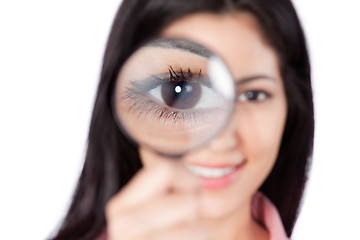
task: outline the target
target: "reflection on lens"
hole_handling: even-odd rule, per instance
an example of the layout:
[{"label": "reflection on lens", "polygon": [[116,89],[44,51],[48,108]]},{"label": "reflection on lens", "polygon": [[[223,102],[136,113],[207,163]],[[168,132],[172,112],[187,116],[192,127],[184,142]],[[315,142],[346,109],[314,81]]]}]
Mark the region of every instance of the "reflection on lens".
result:
[{"label": "reflection on lens", "polygon": [[[210,55],[206,48],[196,43],[182,39],[161,39],[139,48],[127,61],[120,72],[117,80],[115,92],[115,111],[122,129],[134,140],[141,145],[149,147],[158,152],[170,155],[179,155],[204,144],[217,134],[226,123],[232,111],[234,94],[224,94],[223,88],[234,89],[233,81],[229,72],[223,62],[219,66],[219,58]],[[216,67],[223,67],[221,76],[208,73],[212,71],[209,67],[215,58],[217,62]],[[168,44],[164,46],[162,41]]]}]

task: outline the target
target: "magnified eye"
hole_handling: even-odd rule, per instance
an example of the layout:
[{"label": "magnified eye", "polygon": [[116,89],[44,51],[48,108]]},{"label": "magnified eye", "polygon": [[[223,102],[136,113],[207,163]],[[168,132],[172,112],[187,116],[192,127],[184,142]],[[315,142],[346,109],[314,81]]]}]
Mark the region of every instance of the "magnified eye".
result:
[{"label": "magnified eye", "polygon": [[211,88],[207,82],[206,76],[200,74],[193,75],[189,69],[187,73],[185,73],[181,70],[180,72],[176,72],[170,67],[169,71],[170,75],[170,79],[162,80],[163,82],[149,91],[150,95],[162,103],[172,108],[178,109],[182,109],[186,110],[191,109],[208,108],[214,106],[213,102],[216,97],[215,91]]},{"label": "magnified eye", "polygon": [[151,96],[170,107],[178,109],[191,109],[208,108],[214,106],[213,101],[217,97],[215,92],[209,87],[201,83],[197,82],[186,83],[188,82],[170,83],[166,82],[156,87],[148,92]]},{"label": "magnified eye", "polygon": [[179,82],[177,83],[165,83],[153,89],[149,92],[153,97],[157,99],[161,102],[173,108],[182,109],[189,109],[194,107],[198,103],[202,93],[202,85],[197,82],[190,83],[184,82]]}]

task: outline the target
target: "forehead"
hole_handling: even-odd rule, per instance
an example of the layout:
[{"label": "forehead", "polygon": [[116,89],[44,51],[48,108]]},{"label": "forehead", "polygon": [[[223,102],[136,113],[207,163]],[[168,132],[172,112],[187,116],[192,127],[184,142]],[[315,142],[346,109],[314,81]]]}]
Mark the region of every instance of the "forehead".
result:
[{"label": "forehead", "polygon": [[259,25],[255,17],[248,13],[231,13],[222,15],[206,13],[199,13],[190,15],[178,20],[166,27],[162,33],[162,37],[177,37],[186,38],[201,43],[222,57],[229,67],[235,78],[247,77],[247,75],[264,73],[264,71],[268,73],[279,74],[279,70],[276,52],[267,42],[261,33]]}]

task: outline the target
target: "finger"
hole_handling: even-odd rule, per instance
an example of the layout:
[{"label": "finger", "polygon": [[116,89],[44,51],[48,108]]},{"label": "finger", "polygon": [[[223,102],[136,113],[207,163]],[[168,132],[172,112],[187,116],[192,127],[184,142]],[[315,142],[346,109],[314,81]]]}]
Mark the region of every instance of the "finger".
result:
[{"label": "finger", "polygon": [[185,160],[181,158],[175,160],[171,158],[163,156],[160,156],[154,152],[142,150],[140,148],[140,155],[142,159],[151,159],[151,161],[147,161],[144,165],[147,169],[151,170],[159,166],[166,164],[171,165],[174,171],[171,178],[169,183],[174,190],[186,191],[191,190],[198,189],[198,181],[194,175],[185,167],[184,162]]},{"label": "finger", "polygon": [[[115,205],[124,208],[126,208],[138,205],[162,193],[166,187],[166,183],[171,176],[172,169],[167,165],[163,165],[156,168],[150,171],[144,168],[140,170],[122,190],[111,199],[107,205],[111,206]],[[114,206],[109,208],[114,209]]]},{"label": "finger", "polygon": [[176,162],[175,168],[176,168],[171,177],[169,180],[168,190],[175,192],[191,192],[196,193],[199,191],[200,187],[198,179],[185,167],[183,163],[179,162]]},{"label": "finger", "polygon": [[197,179],[181,164],[178,162],[173,162],[165,161],[161,164],[155,165],[149,168],[144,168],[131,180],[129,184],[122,189],[120,193],[116,194],[109,202],[108,205],[112,206],[111,209],[120,208],[126,208],[136,206],[146,202],[164,193],[175,191],[182,191],[195,192],[198,187]]},{"label": "finger", "polygon": [[108,224],[108,231],[110,235],[115,236],[120,234],[124,239],[131,239],[136,237],[161,231],[185,224],[195,224],[198,219],[198,201],[194,194],[187,193],[189,194],[175,194],[167,195],[164,197],[154,199],[144,205],[138,206],[135,208],[125,210],[114,215],[109,216],[107,220]]}]

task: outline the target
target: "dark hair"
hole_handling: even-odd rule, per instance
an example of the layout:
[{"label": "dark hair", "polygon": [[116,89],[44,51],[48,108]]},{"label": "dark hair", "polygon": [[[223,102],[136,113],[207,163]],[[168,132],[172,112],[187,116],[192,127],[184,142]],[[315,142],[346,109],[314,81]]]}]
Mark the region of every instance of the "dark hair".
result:
[{"label": "dark hair", "polygon": [[104,212],[105,206],[109,199],[123,187],[142,166],[140,160],[137,147],[130,143],[118,128],[113,116],[111,106],[111,91],[119,70],[127,58],[139,43],[155,37],[170,23],[184,16],[192,13],[205,12],[220,14],[232,11],[243,11],[252,13],[257,19],[265,37],[278,54],[288,105],[288,114],[279,154],[273,170],[259,190],[271,199],[278,209],[288,236],[291,235],[297,216],[303,193],[313,147],[314,121],[312,93],[310,77],[310,65],[304,35],[294,8],[290,0],[275,0],[271,1],[255,0],[124,0],[117,14],[112,27],[103,61],[102,71],[90,127],[85,163],[70,207],[57,235],[52,239],[95,239],[104,229],[106,224]]}]

